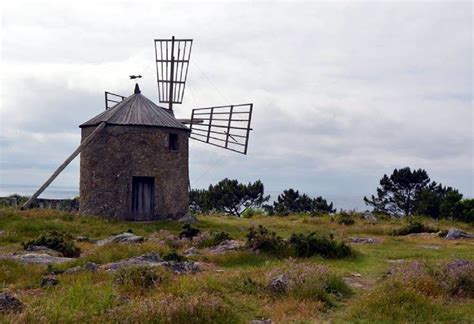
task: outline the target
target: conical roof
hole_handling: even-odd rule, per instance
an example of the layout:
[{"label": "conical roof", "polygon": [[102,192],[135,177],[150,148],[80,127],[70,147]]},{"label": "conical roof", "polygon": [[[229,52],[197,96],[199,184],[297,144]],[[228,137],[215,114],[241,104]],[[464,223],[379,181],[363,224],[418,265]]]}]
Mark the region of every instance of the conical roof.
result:
[{"label": "conical roof", "polygon": [[125,125],[148,126],[171,128],[185,130],[189,131],[190,130],[175,118],[173,112],[168,109],[158,106],[150,100],[141,94],[137,84],[134,94],[126,98],[121,102],[103,112],[82,124],[78,127],[96,126],[102,122],[112,125]]}]

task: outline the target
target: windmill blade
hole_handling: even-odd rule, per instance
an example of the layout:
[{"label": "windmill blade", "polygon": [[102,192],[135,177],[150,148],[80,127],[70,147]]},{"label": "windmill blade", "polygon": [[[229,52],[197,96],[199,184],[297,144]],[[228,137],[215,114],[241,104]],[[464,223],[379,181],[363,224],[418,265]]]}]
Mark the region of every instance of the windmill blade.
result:
[{"label": "windmill blade", "polygon": [[170,39],[154,39],[157,77],[159,100],[162,103],[168,103],[171,110],[173,103],[182,104],[187,77],[192,46],[193,39],[175,39],[174,36]]},{"label": "windmill blade", "polygon": [[114,106],[122,101],[127,97],[123,96],[109,92],[105,91],[105,108],[106,110]]},{"label": "windmill blade", "polygon": [[[246,155],[248,146],[249,136],[251,129],[251,121],[253,106],[252,102],[249,104],[242,104],[193,109],[190,124],[191,133],[190,138],[209,144]],[[198,119],[200,123],[193,122]]]}]

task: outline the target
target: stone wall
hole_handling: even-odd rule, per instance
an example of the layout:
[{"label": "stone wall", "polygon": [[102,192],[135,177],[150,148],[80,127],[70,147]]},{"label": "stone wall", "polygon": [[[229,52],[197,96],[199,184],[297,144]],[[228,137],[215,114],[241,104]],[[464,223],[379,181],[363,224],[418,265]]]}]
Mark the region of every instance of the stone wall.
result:
[{"label": "stone wall", "polygon": [[[80,213],[85,214],[132,220],[147,220],[171,218],[178,218],[186,214],[188,210],[189,200],[188,187],[189,183],[188,162],[188,132],[181,130],[140,126],[121,126],[107,125],[87,147],[81,152],[80,163]],[[141,219],[132,213],[132,176],[141,176],[154,177],[155,181],[154,214],[151,219]],[[174,133],[179,135],[178,144],[180,148],[176,151],[170,151],[168,144],[169,133]],[[82,131],[82,139],[89,135],[95,127],[84,127]]]}]

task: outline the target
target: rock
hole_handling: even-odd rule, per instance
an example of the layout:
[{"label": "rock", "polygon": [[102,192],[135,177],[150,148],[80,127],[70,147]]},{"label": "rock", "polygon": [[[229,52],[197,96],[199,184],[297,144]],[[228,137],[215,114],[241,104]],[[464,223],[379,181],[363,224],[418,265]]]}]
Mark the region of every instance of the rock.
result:
[{"label": "rock", "polygon": [[99,240],[92,239],[86,236],[78,236],[74,239],[78,242],[82,242],[97,243],[98,241]]},{"label": "rock", "polygon": [[194,224],[198,222],[197,218],[193,215],[190,213],[188,213],[182,217],[178,219],[178,222],[189,223]]},{"label": "rock", "polygon": [[440,246],[438,245],[429,244],[425,245],[419,245],[423,248],[428,249],[439,250],[440,248]]},{"label": "rock", "polygon": [[354,277],[361,277],[363,276],[359,273],[351,273],[351,276]]},{"label": "rock", "polygon": [[460,268],[474,267],[474,263],[470,261],[466,260],[456,260],[452,262],[448,264],[447,264],[446,268],[449,272],[454,271]]},{"label": "rock", "polygon": [[218,245],[210,248],[208,249],[209,253],[214,254],[224,253],[224,252],[241,249],[244,245],[245,243],[241,241],[233,240],[225,240]]},{"label": "rock", "polygon": [[87,262],[84,266],[78,266],[68,269],[63,273],[68,274],[78,273],[86,271],[96,272],[98,269],[98,265],[95,263],[91,262]]},{"label": "rock", "polygon": [[167,262],[160,258],[159,254],[152,252],[143,255],[107,264],[100,266],[100,268],[109,271],[115,271],[125,267],[134,266],[158,266],[163,265]]},{"label": "rock", "polygon": [[448,232],[445,238],[445,239],[450,240],[460,239],[465,238],[474,238],[474,235],[469,234],[465,232],[455,228],[451,228]]},{"label": "rock", "polygon": [[197,263],[189,261],[178,262],[174,262],[173,261],[169,262],[166,262],[165,266],[169,267],[173,272],[177,274],[190,273],[195,273],[200,271],[201,270]]},{"label": "rock", "polygon": [[99,240],[96,245],[102,246],[106,244],[115,243],[140,243],[144,241],[144,238],[140,236],[135,235],[132,233],[125,232],[114,236],[112,236],[103,240]]},{"label": "rock", "polygon": [[59,264],[67,262],[75,259],[63,257],[53,256],[43,253],[27,253],[25,254],[18,254],[0,255],[0,259],[14,260],[21,263],[32,264]]},{"label": "rock", "polygon": [[59,283],[59,281],[56,277],[52,275],[47,275],[49,276],[44,276],[41,281],[40,286],[43,288],[47,288],[55,286]]},{"label": "rock", "polygon": [[370,244],[379,243],[380,241],[380,240],[372,238],[365,237],[349,237],[350,242],[353,243]]},{"label": "rock", "polygon": [[147,266],[152,267],[159,266],[163,266],[167,267],[175,273],[181,274],[184,273],[194,273],[200,271],[200,267],[197,263],[189,261],[178,262],[172,261],[165,261],[160,258],[158,254],[152,252],[152,253],[145,254],[137,257],[134,257],[116,262],[111,263],[100,266],[100,270],[101,269],[108,271],[113,272],[126,267],[135,266]]},{"label": "rock", "polygon": [[363,213],[363,218],[368,221],[371,222],[376,222],[378,221],[377,217],[371,212],[367,211]]},{"label": "rock", "polygon": [[397,264],[401,264],[406,262],[406,260],[404,259],[396,259],[392,260],[387,260],[387,262]]},{"label": "rock", "polygon": [[0,293],[0,313],[19,312],[21,312],[24,306],[22,302],[15,297],[7,293]]},{"label": "rock", "polygon": [[45,246],[41,246],[31,245],[26,248],[26,251],[33,252],[40,252],[53,256],[62,256],[60,252],[51,249]]},{"label": "rock", "polygon": [[188,249],[183,252],[183,255],[186,256],[193,256],[200,255],[200,254],[196,247],[192,247]]},{"label": "rock", "polygon": [[285,293],[288,291],[289,285],[289,280],[287,275],[283,274],[272,278],[268,286],[268,287],[272,292],[277,293]]},{"label": "rock", "polygon": [[250,321],[250,324],[272,324],[272,321],[269,319],[265,319],[261,318],[263,319],[255,319]]},{"label": "rock", "polygon": [[2,236],[5,232],[2,230],[0,230],[0,236]]},{"label": "rock", "polygon": [[419,233],[411,233],[403,236],[408,237],[427,237],[432,236],[430,237],[435,237],[439,235],[438,233],[430,233],[426,232],[423,232]]}]

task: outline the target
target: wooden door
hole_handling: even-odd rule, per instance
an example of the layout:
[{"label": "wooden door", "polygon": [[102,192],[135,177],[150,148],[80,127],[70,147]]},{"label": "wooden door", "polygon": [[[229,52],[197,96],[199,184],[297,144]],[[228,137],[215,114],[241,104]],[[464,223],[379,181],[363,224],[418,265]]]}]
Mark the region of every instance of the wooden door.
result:
[{"label": "wooden door", "polygon": [[133,177],[132,182],[132,207],[133,217],[138,220],[144,220],[153,219],[154,209],[154,177]]}]

